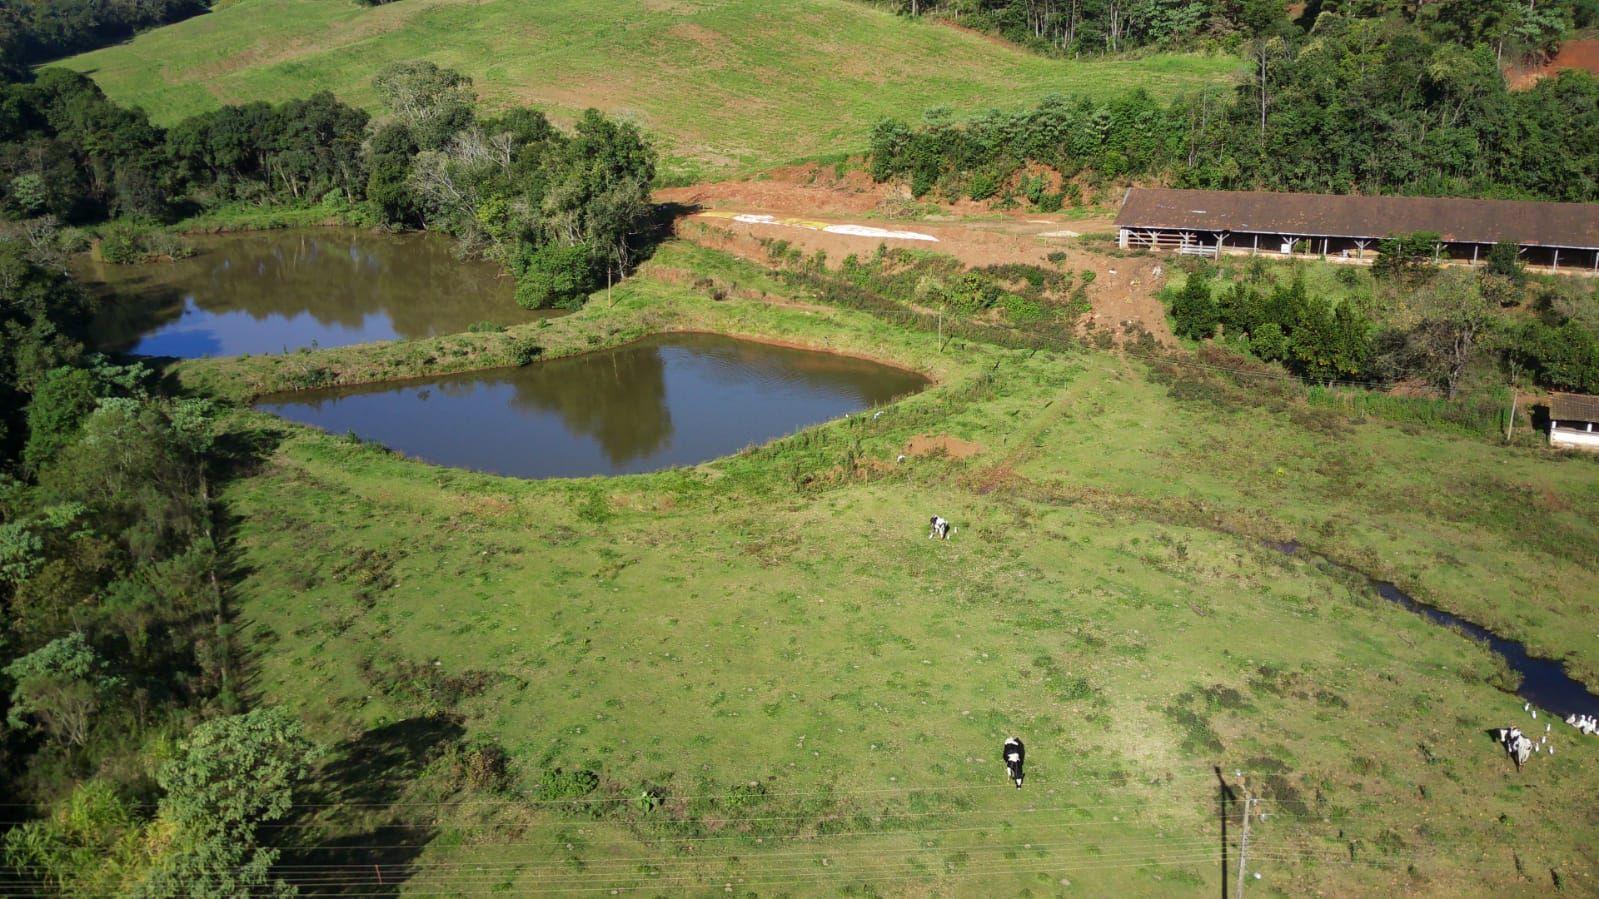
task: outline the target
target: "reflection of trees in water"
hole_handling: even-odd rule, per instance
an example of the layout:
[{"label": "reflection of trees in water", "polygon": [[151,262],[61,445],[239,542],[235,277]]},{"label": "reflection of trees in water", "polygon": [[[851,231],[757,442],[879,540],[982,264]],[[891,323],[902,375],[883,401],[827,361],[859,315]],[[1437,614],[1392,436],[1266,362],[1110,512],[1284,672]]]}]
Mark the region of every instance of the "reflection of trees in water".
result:
[{"label": "reflection of trees in water", "polygon": [[830,394],[854,398],[865,405],[877,404],[916,390],[927,382],[918,375],[865,360],[837,354],[809,351],[711,335],[686,334],[673,336],[666,341],[669,345],[687,348],[703,359],[713,360],[715,364],[705,367],[704,376],[707,380],[733,384],[748,382],[752,378],[771,383],[795,384]]},{"label": "reflection of trees in water", "polygon": [[665,366],[660,352],[654,346],[631,346],[612,351],[541,363],[519,370],[510,378],[514,389],[513,405],[528,409],[553,412],[560,415],[569,431],[591,437],[599,443],[611,464],[616,465],[647,456],[668,443],[674,431],[666,399]]},{"label": "reflection of trees in water", "polygon": [[531,318],[512,303],[510,284],[492,264],[455,259],[444,239],[429,235],[393,235],[333,228],[196,237],[197,256],[165,264],[117,266],[78,260],[77,275],[100,284],[100,292],[115,298],[103,303],[97,330],[108,343],[130,343],[140,335],[172,323],[182,314],[187,296],[202,310],[213,313],[244,312],[259,320],[275,315],[290,319],[306,313],[324,326],[358,327],[373,313],[385,313],[400,336],[409,338],[464,330],[467,325],[485,319],[511,323]]}]

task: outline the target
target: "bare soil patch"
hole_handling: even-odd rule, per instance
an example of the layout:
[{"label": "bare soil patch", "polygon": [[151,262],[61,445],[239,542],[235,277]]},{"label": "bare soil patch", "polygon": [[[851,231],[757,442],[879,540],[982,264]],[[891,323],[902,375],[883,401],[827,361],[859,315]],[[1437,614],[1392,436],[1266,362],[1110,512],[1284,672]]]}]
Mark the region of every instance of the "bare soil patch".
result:
[{"label": "bare soil patch", "polygon": [[981,453],[984,448],[979,444],[948,435],[916,435],[906,442],[903,452],[910,457],[918,457],[934,455],[941,455],[954,460],[966,459]]},{"label": "bare soil patch", "polygon": [[1512,90],[1528,89],[1542,79],[1564,70],[1580,70],[1599,75],[1599,38],[1567,40],[1563,43],[1554,58],[1541,66],[1529,67],[1513,67],[1505,73]]}]

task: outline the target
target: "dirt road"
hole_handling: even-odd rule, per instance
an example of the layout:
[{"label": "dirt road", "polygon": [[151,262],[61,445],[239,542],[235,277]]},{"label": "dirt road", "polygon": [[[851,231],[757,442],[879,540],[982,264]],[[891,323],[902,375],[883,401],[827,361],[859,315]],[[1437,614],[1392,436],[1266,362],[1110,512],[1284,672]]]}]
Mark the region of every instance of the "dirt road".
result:
[{"label": "dirt road", "polygon": [[1031,213],[999,214],[970,202],[939,206],[937,214],[902,215],[908,200],[891,187],[873,184],[862,172],[836,177],[830,169],[812,166],[781,170],[762,180],[712,183],[657,191],[656,199],[695,209],[677,221],[678,236],[761,263],[769,262],[761,240],[784,240],[809,255],[825,251],[830,266],[838,266],[846,255],[868,256],[881,244],[949,254],[971,267],[1015,262],[1051,266],[1050,253],[1065,253],[1060,265],[1073,271],[1092,270],[1097,277],[1088,294],[1093,310],[1085,323],[1120,334],[1126,322],[1137,323],[1164,342],[1172,340],[1162,304],[1153,295],[1163,283],[1160,259],[1151,257],[1113,257],[1089,248],[1081,236],[1114,230],[1110,216],[1054,216]]}]

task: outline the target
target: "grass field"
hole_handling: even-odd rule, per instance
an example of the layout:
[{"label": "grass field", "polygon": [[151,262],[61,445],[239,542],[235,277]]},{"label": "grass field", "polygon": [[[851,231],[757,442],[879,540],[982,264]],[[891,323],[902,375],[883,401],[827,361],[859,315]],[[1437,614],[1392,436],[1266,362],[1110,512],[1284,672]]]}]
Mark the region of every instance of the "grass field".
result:
[{"label": "grass field", "polygon": [[368,83],[375,72],[395,60],[425,58],[470,74],[488,105],[533,104],[562,119],[590,106],[634,119],[662,140],[666,171],[678,178],[744,172],[810,155],[863,149],[869,125],[885,115],[916,118],[928,107],[942,104],[963,111],[1027,105],[1052,92],[1077,92],[1102,96],[1141,87],[1162,96],[1220,80],[1240,65],[1233,58],[1158,54],[1139,59],[1084,62],[1049,60],[974,34],[895,16],[850,0],[412,0],[372,8],[326,0],[241,0],[209,14],[141,35],[131,42],[71,59],[63,64],[91,73],[113,99],[144,106],[161,123],[230,102],[286,99],[325,89],[362,106],[375,102]]},{"label": "grass field", "polygon": [[[938,383],[875,418],[858,415],[698,468],[614,479],[532,482],[437,469],[358,443],[241,412],[242,425],[276,437],[258,472],[227,489],[238,557],[240,629],[253,648],[253,699],[292,707],[334,748],[289,833],[321,847],[292,857],[326,878],[374,888],[374,857],[418,893],[560,890],[840,895],[1214,895],[1220,886],[1217,766],[1265,798],[1251,832],[1251,895],[1595,890],[1592,787],[1599,779],[1599,743],[1556,730],[1559,753],[1516,773],[1483,730],[1526,719],[1486,649],[1373,598],[1349,579],[1265,549],[1260,538],[1294,538],[1575,661],[1599,658],[1589,580],[1599,556],[1594,462],[1346,417],[1293,400],[1243,401],[1205,376],[1170,375],[1113,353],[1035,353],[953,342],[824,306],[709,299],[648,274],[600,302],[540,330],[550,347],[600,346],[642,329],[702,328],[877,356],[921,369]],[[913,435],[946,435],[982,445],[975,457],[894,459]],[[727,273],[742,263],[673,243],[649,265]],[[1028,740],[1029,784],[1020,793],[1005,783],[998,744],[1012,732]],[[247,394],[249,379],[217,360],[188,366],[185,378]],[[960,528],[948,544],[926,540],[926,518],[938,512]],[[349,349],[325,353],[330,369],[362,370]]]}]

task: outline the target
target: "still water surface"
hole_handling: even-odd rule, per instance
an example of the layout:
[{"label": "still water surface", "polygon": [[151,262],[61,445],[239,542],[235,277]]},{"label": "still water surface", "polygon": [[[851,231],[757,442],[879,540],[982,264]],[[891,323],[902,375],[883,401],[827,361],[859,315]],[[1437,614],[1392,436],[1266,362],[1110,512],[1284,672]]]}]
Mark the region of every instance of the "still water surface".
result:
[{"label": "still water surface", "polygon": [[454,258],[447,238],[426,234],[386,234],[351,228],[315,228],[198,236],[190,239],[199,253],[176,262],[129,265],[98,264],[85,255],[74,262],[74,274],[90,284],[103,299],[91,334],[100,348],[144,355],[182,357],[274,353],[314,346],[325,347],[462,332],[479,320],[508,326],[550,314],[524,311],[514,304],[512,283],[495,264]]},{"label": "still water surface", "polygon": [[701,334],[655,336],[611,350],[508,369],[405,382],[310,391],[265,398],[257,407],[335,433],[351,432],[409,455],[439,464],[513,476],[541,478],[638,473],[703,462],[922,389],[928,382],[917,374],[864,360]]}]

